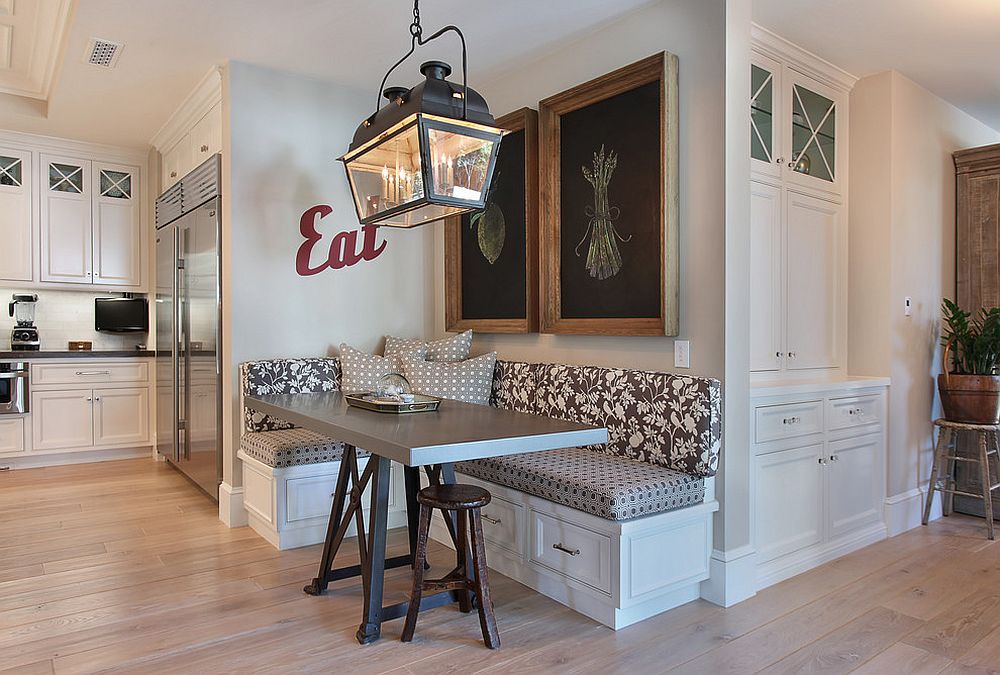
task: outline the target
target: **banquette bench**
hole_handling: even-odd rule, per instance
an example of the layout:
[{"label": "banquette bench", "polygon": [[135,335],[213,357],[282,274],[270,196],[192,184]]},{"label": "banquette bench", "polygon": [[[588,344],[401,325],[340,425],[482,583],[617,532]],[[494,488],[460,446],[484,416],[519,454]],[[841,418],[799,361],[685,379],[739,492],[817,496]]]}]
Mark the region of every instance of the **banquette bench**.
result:
[{"label": "banquette bench", "polygon": [[[721,445],[721,386],[717,380],[635,370],[497,361],[492,389],[491,406],[606,426],[609,432],[608,445],[540,452],[459,463],[460,480],[484,486],[495,496],[483,514],[489,566],[615,629],[625,626],[699,597],[700,582],[708,578],[713,512],[718,509],[713,486]],[[323,541],[330,496],[343,444],[244,408],[240,456],[244,466],[244,499],[251,526],[277,546],[284,548]],[[339,366],[336,358],[271,360],[246,363],[241,366],[241,389],[244,394],[321,392],[339,389]],[[395,480],[390,526],[404,526],[405,516],[400,480]],[[442,523],[436,523],[431,536],[444,543],[451,542]]]}]

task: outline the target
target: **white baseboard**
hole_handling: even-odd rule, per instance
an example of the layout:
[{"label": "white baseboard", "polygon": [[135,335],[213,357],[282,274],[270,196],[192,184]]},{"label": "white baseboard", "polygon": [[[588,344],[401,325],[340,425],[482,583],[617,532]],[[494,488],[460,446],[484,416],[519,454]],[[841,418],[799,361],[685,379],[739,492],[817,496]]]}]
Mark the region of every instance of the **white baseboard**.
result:
[{"label": "white baseboard", "polygon": [[814,546],[757,565],[757,591],[769,586],[887,538],[887,531],[884,523],[879,522],[826,544]]},{"label": "white baseboard", "polygon": [[230,528],[247,526],[249,522],[247,512],[244,506],[244,487],[234,487],[224,482],[219,485],[219,519]]},{"label": "white baseboard", "polygon": [[125,448],[104,450],[57,452],[38,454],[27,453],[20,455],[0,458],[0,468],[7,468],[13,470],[54,466],[123,460],[149,457],[149,448],[144,446],[139,448]]},{"label": "white baseboard", "polygon": [[755,595],[757,587],[756,574],[756,553],[752,546],[747,545],[728,551],[713,550],[709,563],[710,569],[710,578],[701,583],[701,598],[724,607],[730,607]]},{"label": "white baseboard", "polygon": [[[892,537],[921,525],[924,505],[928,488],[928,482],[919,487],[885,498],[885,519],[888,530],[888,536]],[[936,498],[931,509],[930,520],[936,520],[942,516],[941,500]]]}]

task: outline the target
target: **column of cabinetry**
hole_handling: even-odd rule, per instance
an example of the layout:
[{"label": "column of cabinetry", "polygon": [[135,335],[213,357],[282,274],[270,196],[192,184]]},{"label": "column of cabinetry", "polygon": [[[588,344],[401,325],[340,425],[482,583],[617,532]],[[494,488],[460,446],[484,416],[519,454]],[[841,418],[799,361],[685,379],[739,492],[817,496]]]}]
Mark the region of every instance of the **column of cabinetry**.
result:
[{"label": "column of cabinetry", "polygon": [[221,76],[218,70],[214,69],[207,74],[153,139],[152,144],[161,154],[161,173],[160,192],[165,191],[188,173],[213,155],[223,151],[223,113],[221,95]]},{"label": "column of cabinetry", "polygon": [[827,75],[797,61],[786,42],[776,46],[758,38],[752,55],[750,117],[751,145],[751,268],[750,335],[751,371],[773,377],[830,374],[843,369],[846,362],[846,231],[847,98],[851,81]]}]

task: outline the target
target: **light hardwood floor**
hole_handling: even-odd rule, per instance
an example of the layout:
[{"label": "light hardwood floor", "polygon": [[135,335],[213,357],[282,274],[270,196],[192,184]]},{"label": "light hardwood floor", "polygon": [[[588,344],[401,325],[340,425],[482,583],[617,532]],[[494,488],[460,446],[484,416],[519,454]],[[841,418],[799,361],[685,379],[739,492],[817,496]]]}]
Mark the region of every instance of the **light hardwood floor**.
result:
[{"label": "light hardwood floor", "polygon": [[[503,647],[493,653],[482,646],[477,617],[449,608],[435,609],[421,616],[413,643],[399,643],[402,619],[385,624],[382,641],[362,648],[352,638],[360,619],[360,585],[356,579],[336,583],[324,598],[305,597],[300,588],[316,573],[318,546],[279,553],[247,528],[228,530],[217,520],[216,507],[167,466],[143,460],[0,473],[0,673],[87,673],[107,670],[132,673],[315,672],[522,672],[735,673],[844,672],[879,673],[1000,672],[1000,544],[985,541],[981,520],[956,516],[875,545],[770,588],[734,608],[723,609],[699,600],[616,633],[496,573],[491,580]],[[387,574],[387,601],[403,600],[409,584],[405,569]],[[448,564],[447,552],[438,545],[430,559],[441,569]],[[405,543],[403,532],[393,532],[389,548],[402,553]]]}]

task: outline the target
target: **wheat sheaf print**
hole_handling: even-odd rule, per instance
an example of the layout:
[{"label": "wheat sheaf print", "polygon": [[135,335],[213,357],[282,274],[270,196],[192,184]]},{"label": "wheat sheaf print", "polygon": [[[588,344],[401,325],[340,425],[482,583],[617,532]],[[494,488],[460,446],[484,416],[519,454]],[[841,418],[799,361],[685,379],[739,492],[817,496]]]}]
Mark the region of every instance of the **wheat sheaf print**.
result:
[{"label": "wheat sheaf print", "polygon": [[575,249],[576,255],[580,258],[580,247],[589,240],[586,265],[591,277],[602,280],[615,276],[622,268],[622,258],[618,243],[631,241],[631,235],[624,237],[617,230],[614,223],[620,215],[620,207],[609,205],[608,188],[618,162],[618,154],[613,150],[609,150],[606,155],[603,143],[598,151],[594,152],[592,166],[582,165],[582,172],[587,181],[592,185],[594,193],[594,205],[586,208],[585,212],[589,219],[582,239]]}]

